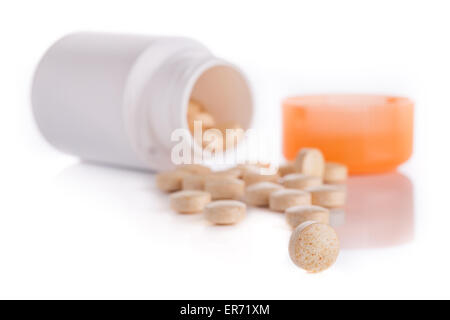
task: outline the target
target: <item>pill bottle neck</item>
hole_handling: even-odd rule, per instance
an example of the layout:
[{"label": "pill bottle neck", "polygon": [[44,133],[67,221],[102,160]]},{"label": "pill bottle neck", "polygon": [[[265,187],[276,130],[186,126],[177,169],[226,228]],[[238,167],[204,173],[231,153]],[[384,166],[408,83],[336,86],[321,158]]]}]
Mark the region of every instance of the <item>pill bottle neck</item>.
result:
[{"label": "pill bottle neck", "polygon": [[[186,114],[191,93],[196,81],[204,71],[213,66],[225,63],[211,54],[208,50],[200,46],[181,50],[169,57],[155,69],[146,84],[139,97],[137,111],[134,116],[132,137],[135,146],[135,150],[144,161],[160,167],[170,168],[171,164],[167,160],[176,141],[172,141],[172,135],[176,129],[183,129],[185,133],[185,140],[189,143],[189,147],[193,146],[192,138],[189,133]],[[159,158],[162,163],[155,163]]]},{"label": "pill bottle neck", "polygon": [[247,81],[239,69],[227,62],[214,56],[204,46],[192,46],[178,51],[172,54],[159,65],[151,74],[143,89],[138,95],[137,110],[134,114],[132,133],[135,150],[145,162],[154,164],[157,168],[169,168],[174,165],[169,161],[173,146],[180,142],[180,131],[184,134],[182,139],[190,150],[196,153],[203,151],[194,144],[187,121],[187,111],[189,102],[191,98],[203,104],[214,117],[224,122],[239,123],[245,129],[249,128],[253,108],[251,92]]}]

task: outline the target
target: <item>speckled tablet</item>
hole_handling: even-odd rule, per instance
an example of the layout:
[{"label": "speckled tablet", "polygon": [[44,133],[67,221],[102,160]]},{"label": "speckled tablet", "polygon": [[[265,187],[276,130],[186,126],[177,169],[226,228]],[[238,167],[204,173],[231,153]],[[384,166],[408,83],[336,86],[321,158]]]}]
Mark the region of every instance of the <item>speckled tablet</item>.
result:
[{"label": "speckled tablet", "polygon": [[289,254],[292,261],[298,266],[309,272],[320,272],[327,269],[334,264],[339,254],[339,241],[336,233],[334,229],[328,225],[316,222],[308,221],[298,226],[292,233],[289,243]]}]

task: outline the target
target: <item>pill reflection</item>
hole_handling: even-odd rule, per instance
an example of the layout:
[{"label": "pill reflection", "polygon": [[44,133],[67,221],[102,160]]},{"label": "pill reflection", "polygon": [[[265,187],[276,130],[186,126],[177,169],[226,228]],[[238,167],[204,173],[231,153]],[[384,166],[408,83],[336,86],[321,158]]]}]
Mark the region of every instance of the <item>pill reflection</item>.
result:
[{"label": "pill reflection", "polygon": [[375,248],[388,247],[407,243],[413,240],[414,234],[414,214],[413,185],[409,178],[397,172],[388,174],[369,176],[356,176],[350,178],[347,185],[348,195],[347,205],[345,209],[345,217],[343,211],[332,212],[331,223],[335,226],[339,236],[342,248],[354,249],[361,248]]}]

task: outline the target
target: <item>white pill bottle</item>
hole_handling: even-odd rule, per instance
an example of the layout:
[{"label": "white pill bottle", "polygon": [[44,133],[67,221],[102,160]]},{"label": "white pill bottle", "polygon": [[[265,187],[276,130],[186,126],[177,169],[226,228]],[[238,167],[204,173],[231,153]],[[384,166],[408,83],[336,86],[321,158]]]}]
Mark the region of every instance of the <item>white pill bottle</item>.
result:
[{"label": "white pill bottle", "polygon": [[142,169],[163,170],[172,167],[171,150],[176,142],[171,139],[172,132],[179,128],[188,129],[186,114],[188,103],[191,98],[203,104],[212,115],[223,122],[239,123],[244,129],[249,128],[253,112],[253,101],[248,82],[242,72],[235,66],[213,55],[205,46],[191,39],[175,37],[156,37],[94,33],[75,33],[62,38],[49,48],[39,63],[34,76],[31,98],[34,116],[41,133],[56,148],[87,160],[113,165]]}]

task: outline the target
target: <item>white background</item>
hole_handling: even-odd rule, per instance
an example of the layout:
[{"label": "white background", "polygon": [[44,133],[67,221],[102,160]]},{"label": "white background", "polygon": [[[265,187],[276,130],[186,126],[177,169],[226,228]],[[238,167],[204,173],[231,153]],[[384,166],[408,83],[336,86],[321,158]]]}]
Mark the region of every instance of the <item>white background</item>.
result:
[{"label": "white background", "polygon": [[[212,1],[45,1],[15,1],[0,2],[0,145],[0,298],[249,298],[450,298],[450,269],[449,148],[450,25],[448,1]],[[29,91],[32,73],[40,57],[51,43],[66,33],[86,30],[194,37],[204,43],[218,55],[238,64],[247,72],[252,82],[257,102],[256,126],[273,121],[273,135],[280,135],[280,101],[285,95],[325,92],[362,92],[407,95],[416,101],[415,151],[412,159],[395,173],[385,176],[356,178],[349,180],[350,200],[346,226],[338,227],[343,247],[337,263],[324,273],[311,275],[295,267],[289,260],[286,248],[290,233],[283,216],[262,210],[250,210],[248,218],[239,226],[224,228],[208,226],[200,215],[182,216],[168,210],[167,198],[155,191],[153,175],[93,166],[53,150],[40,136],[33,122],[29,101]]]}]

